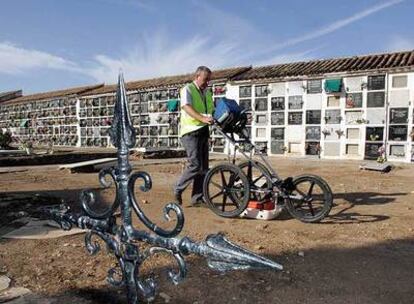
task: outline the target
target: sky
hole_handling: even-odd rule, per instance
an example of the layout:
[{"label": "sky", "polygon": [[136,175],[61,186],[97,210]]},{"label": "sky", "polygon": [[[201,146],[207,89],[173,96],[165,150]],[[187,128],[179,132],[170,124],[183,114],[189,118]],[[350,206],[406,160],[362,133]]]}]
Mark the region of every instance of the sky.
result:
[{"label": "sky", "polygon": [[256,66],[298,61],[397,51],[414,49],[414,0],[351,0],[343,1],[323,0],[303,1],[295,0],[283,1],[263,0],[112,0],[0,0],[0,92],[22,89],[25,95],[33,93],[99,83],[116,83],[118,73],[121,68],[127,81],[193,72],[198,65],[206,65],[214,69],[238,66]]}]

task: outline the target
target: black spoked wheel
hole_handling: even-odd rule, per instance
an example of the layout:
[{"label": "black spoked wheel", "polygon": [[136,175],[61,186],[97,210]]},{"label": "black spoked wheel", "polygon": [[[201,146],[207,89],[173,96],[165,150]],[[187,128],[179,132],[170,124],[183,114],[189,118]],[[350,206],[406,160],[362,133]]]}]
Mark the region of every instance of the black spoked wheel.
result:
[{"label": "black spoked wheel", "polygon": [[248,204],[250,191],[249,188],[249,183],[246,176],[237,166],[230,164],[221,164],[212,168],[206,175],[203,186],[203,191],[204,197],[209,208],[215,213],[223,217],[237,217],[245,210]]},{"label": "black spoked wheel", "polygon": [[318,222],[328,215],[332,207],[333,201],[332,191],[327,183],[320,177],[313,175],[301,175],[293,179],[294,190],[291,191],[289,197],[286,201],[286,208],[293,217],[307,223],[311,223]]},{"label": "black spoked wheel", "polygon": [[271,196],[272,186],[271,173],[265,165],[257,161],[248,160],[239,164],[239,167],[243,172],[246,176],[249,182],[250,188],[250,200],[261,201]]}]

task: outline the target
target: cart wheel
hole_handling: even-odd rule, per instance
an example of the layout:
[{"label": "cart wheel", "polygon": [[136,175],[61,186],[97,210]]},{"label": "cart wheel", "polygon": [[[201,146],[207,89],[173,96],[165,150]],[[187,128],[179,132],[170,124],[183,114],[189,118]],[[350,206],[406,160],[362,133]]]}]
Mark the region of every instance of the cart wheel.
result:
[{"label": "cart wheel", "polygon": [[272,175],[268,168],[264,164],[257,161],[249,160],[242,163],[238,165],[239,167],[247,177],[250,187],[250,200],[261,201],[267,197],[271,195],[272,187],[272,181],[270,178]]},{"label": "cart wheel", "polygon": [[286,198],[286,207],[289,213],[295,218],[303,222],[310,223],[319,222],[329,214],[333,204],[333,197],[332,192],[328,184],[320,177],[313,175],[300,175],[302,176],[295,177],[292,182],[295,189],[290,192],[288,200]]},{"label": "cart wheel", "polygon": [[250,193],[248,180],[244,173],[236,166],[231,164],[221,164],[212,168],[206,175],[203,186],[203,194],[207,204],[212,211],[222,217],[237,217],[246,209],[249,199],[249,193]]}]

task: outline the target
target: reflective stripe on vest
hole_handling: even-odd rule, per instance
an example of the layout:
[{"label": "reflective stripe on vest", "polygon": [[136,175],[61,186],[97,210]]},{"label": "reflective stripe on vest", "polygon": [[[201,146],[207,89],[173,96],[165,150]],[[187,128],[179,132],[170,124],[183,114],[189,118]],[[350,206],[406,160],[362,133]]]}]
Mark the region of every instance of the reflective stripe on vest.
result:
[{"label": "reflective stripe on vest", "polygon": [[[201,114],[212,114],[214,109],[213,99],[211,91],[207,90],[205,94],[205,102],[199,90],[194,83],[188,84],[191,96],[192,102],[192,106],[194,110]],[[180,137],[186,134],[194,131],[206,125],[198,120],[191,117],[185,110],[181,108],[180,129]],[[186,93],[185,91],[187,87],[184,87],[182,93]]]}]

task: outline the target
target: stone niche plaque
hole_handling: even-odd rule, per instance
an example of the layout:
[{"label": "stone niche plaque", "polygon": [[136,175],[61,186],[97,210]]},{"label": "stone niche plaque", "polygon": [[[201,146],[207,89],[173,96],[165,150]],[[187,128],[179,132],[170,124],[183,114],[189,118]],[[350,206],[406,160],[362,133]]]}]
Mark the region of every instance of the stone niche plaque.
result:
[{"label": "stone niche plaque", "polygon": [[348,93],[346,96],[346,108],[361,108],[362,106],[363,101],[362,97],[362,93]]},{"label": "stone niche plaque", "polygon": [[327,140],[339,140],[338,132],[341,130],[339,126],[333,125],[328,125],[323,129],[326,131],[328,131],[328,134],[324,135],[324,138]]},{"label": "stone niche plaque", "polygon": [[378,151],[379,149],[382,145],[382,143],[368,143],[366,144],[365,145],[365,158],[368,159],[375,159],[379,157],[379,153]]},{"label": "stone niche plaque", "polygon": [[366,127],[366,141],[383,141],[384,135],[384,127]]},{"label": "stone niche plaque", "polygon": [[392,87],[395,88],[403,88],[407,87],[408,81],[407,75],[394,75],[392,78]]},{"label": "stone niche plaque", "polygon": [[271,153],[274,154],[284,154],[284,141],[276,140],[272,140],[271,143]]},{"label": "stone niche plaque", "polygon": [[252,95],[252,86],[240,86],[239,89],[239,96],[240,98],[251,97]]},{"label": "stone niche plaque", "polygon": [[392,90],[390,93],[390,106],[393,107],[408,107],[409,105],[410,98],[409,95],[409,90]]},{"label": "stone niche plaque", "polygon": [[341,120],[341,111],[339,110],[325,110],[325,117],[324,117],[326,125],[327,124],[340,124]]},{"label": "stone niche plaque", "polygon": [[256,137],[261,138],[265,138],[266,136],[266,128],[257,128],[256,131]]},{"label": "stone niche plaque", "polygon": [[250,99],[240,99],[239,103],[240,107],[241,107],[247,111],[252,111],[252,100]]},{"label": "stone niche plaque", "polygon": [[338,95],[334,95],[332,96],[328,96],[327,99],[327,107],[339,107],[340,105],[340,96]]},{"label": "stone niche plaque", "polygon": [[267,98],[256,98],[255,101],[255,111],[267,111],[268,109],[268,102]]},{"label": "stone niche plaque", "polygon": [[301,142],[303,138],[305,133],[302,126],[292,125],[294,126],[287,126],[285,130],[285,138],[293,142]]},{"label": "stone niche plaque", "polygon": [[255,97],[267,97],[268,93],[269,89],[268,91],[268,85],[255,85]]},{"label": "stone niche plaque", "polygon": [[347,144],[346,147],[346,154],[349,155],[359,155],[359,145],[357,144]]},{"label": "stone niche plaque", "polygon": [[381,90],[385,89],[385,75],[371,75],[373,76],[368,76],[367,87],[368,90]]},{"label": "stone niche plaque", "polygon": [[357,92],[362,91],[362,85],[364,82],[364,77],[348,77],[350,78],[345,78],[345,86],[348,92]]},{"label": "stone niche plaque", "polygon": [[306,124],[321,124],[321,110],[307,110],[306,113]]},{"label": "stone niche plaque", "polygon": [[390,155],[396,157],[401,157],[401,158],[405,157],[405,146],[403,145],[390,145]]},{"label": "stone niche plaque", "polygon": [[360,137],[360,129],[358,128],[349,128],[347,129],[346,138],[349,139],[354,140],[358,140]]},{"label": "stone niche plaque", "polygon": [[398,123],[407,123],[408,121],[408,108],[391,108],[390,111],[390,122],[391,124]]},{"label": "stone niche plaque", "polygon": [[302,124],[303,112],[289,112],[288,115],[288,124],[291,125],[300,125]]},{"label": "stone niche plaque", "polygon": [[272,140],[284,140],[285,136],[284,135],[285,131],[284,128],[271,128],[271,136]]},{"label": "stone niche plaque", "polygon": [[327,156],[339,156],[340,154],[340,143],[338,142],[325,142],[324,147],[324,155]]},{"label": "stone niche plaque", "polygon": [[368,108],[379,107],[384,107],[385,105],[385,92],[381,91],[382,92],[368,92],[367,95],[367,106]]},{"label": "stone niche plaque", "polygon": [[255,114],[255,121],[256,125],[266,125],[268,121],[268,117],[267,114]]},{"label": "stone niche plaque", "polygon": [[363,115],[363,111],[345,111],[345,120],[346,124],[356,124],[359,122],[357,121],[362,121]]},{"label": "stone niche plaque", "polygon": [[271,113],[271,124],[274,125],[284,125],[285,123],[285,113],[283,112],[275,112]]},{"label": "stone niche plaque", "polygon": [[312,95],[307,95],[306,100],[306,105],[307,109],[321,109],[322,105],[322,95],[320,94],[310,94]]},{"label": "stone niche plaque", "polygon": [[298,142],[289,142],[288,147],[288,152],[292,154],[301,154],[302,152],[302,144]]},{"label": "stone niche plaque", "polygon": [[321,128],[318,126],[312,126],[310,127],[306,127],[306,140],[320,140],[321,136]]},{"label": "stone niche plaque", "polygon": [[386,116],[386,112],[384,108],[374,109],[376,108],[370,108],[366,110],[367,112],[367,118],[368,124],[384,124],[385,122]]},{"label": "stone niche plaque", "polygon": [[289,95],[302,95],[304,91],[303,81],[293,81],[288,83],[288,89]]},{"label": "stone niche plaque", "polygon": [[284,82],[280,82],[282,83],[272,83],[270,86],[271,91],[270,94],[272,96],[281,96],[285,95],[286,91],[286,86]]},{"label": "stone niche plaque", "polygon": [[308,155],[319,155],[320,147],[320,143],[318,142],[306,142],[305,147],[305,154]]},{"label": "stone niche plaque", "polygon": [[271,100],[271,110],[273,111],[284,110],[285,108],[285,97],[272,97]]},{"label": "stone niche plaque", "polygon": [[406,141],[407,139],[408,128],[407,125],[391,125],[393,126],[389,126],[389,132],[388,136],[390,141]]},{"label": "stone niche plaque", "polygon": [[301,95],[298,95],[294,96],[289,96],[288,99],[288,108],[291,109],[295,110],[302,109],[303,107],[303,100]]}]

